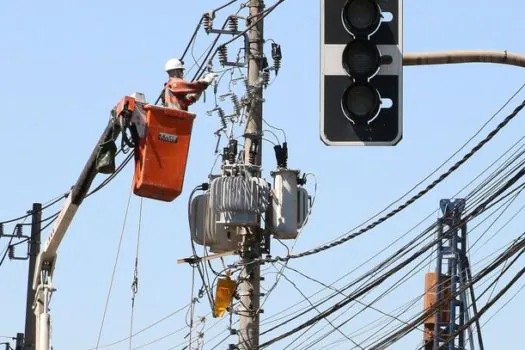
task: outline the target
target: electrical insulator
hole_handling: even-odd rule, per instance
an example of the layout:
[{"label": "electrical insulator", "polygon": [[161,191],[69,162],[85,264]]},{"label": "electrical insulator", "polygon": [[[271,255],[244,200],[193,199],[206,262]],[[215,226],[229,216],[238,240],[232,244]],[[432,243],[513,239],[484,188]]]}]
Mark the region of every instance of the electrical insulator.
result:
[{"label": "electrical insulator", "polygon": [[256,158],[258,153],[258,149],[259,143],[258,145],[258,140],[254,139],[253,138],[252,143],[249,152],[249,162],[252,164],[256,164]]},{"label": "electrical insulator", "polygon": [[238,141],[234,139],[229,140],[229,144],[227,156],[227,160],[232,164],[234,164],[235,163],[238,151]]},{"label": "electrical insulator", "polygon": [[217,110],[220,120],[221,130],[226,130],[227,128],[227,123],[224,110],[220,107],[218,107]]},{"label": "electrical insulator", "polygon": [[234,86],[237,85],[237,82],[242,80],[243,82],[246,78],[243,74],[243,76],[231,80],[231,84]]},{"label": "electrical insulator", "polygon": [[263,77],[263,83],[265,88],[267,88],[269,84],[270,80],[270,72],[269,70],[265,70],[262,75]]},{"label": "electrical insulator", "polygon": [[8,256],[10,260],[14,259],[15,255],[15,246],[11,245],[8,248]]},{"label": "electrical insulator", "polygon": [[219,101],[224,102],[226,98],[226,97],[231,96],[231,93],[226,93],[228,94],[220,95],[218,96],[219,100]]},{"label": "electrical insulator", "polygon": [[22,230],[22,226],[21,224],[17,224],[15,227],[15,233],[17,236],[21,236],[23,234]]},{"label": "electrical insulator", "polygon": [[262,78],[262,82],[265,88],[267,88],[270,81],[270,74],[268,61],[266,57],[264,57],[263,60],[263,65]]},{"label": "electrical insulator", "polygon": [[241,107],[240,102],[238,96],[234,93],[232,93],[232,94],[230,97],[233,105],[234,111],[235,114],[239,116],[241,113]]},{"label": "electrical insulator", "polygon": [[275,43],[272,43],[272,58],[274,62],[274,68],[277,76],[280,69],[282,60],[282,57],[281,46]]},{"label": "electrical insulator", "polygon": [[262,74],[262,78],[264,87],[267,88],[269,84],[270,80],[270,71],[268,70],[264,70]]},{"label": "electrical insulator", "polygon": [[219,60],[220,63],[223,67],[225,65],[228,59],[227,47],[223,45],[218,48],[218,52]]},{"label": "electrical insulator", "polygon": [[251,96],[255,88],[250,83],[248,79],[246,79],[245,78],[244,83],[246,90],[246,92],[247,96]]},{"label": "electrical insulator", "polygon": [[238,23],[239,21],[237,17],[232,16],[230,17],[229,18],[229,23],[228,23],[230,31],[234,32],[238,32]]},{"label": "electrical insulator", "polygon": [[212,16],[208,13],[207,13],[203,15],[203,18],[202,23],[204,28],[206,32],[210,32],[213,26],[213,21]]},{"label": "electrical insulator", "polygon": [[1,237],[4,233],[3,227],[3,223],[0,223],[0,235]]}]

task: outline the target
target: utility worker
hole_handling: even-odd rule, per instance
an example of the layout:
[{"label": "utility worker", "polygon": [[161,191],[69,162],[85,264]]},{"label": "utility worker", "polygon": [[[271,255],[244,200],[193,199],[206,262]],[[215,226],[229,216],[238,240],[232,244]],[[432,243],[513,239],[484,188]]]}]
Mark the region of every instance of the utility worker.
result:
[{"label": "utility worker", "polygon": [[213,81],[218,76],[214,73],[208,73],[203,78],[193,82],[186,82],[184,79],[184,67],[182,62],[176,58],[172,58],[167,61],[165,65],[165,70],[169,76],[169,81],[165,84],[164,95],[164,106],[170,108],[174,108],[186,111],[188,110],[188,106],[196,102],[200,97],[202,93]]}]

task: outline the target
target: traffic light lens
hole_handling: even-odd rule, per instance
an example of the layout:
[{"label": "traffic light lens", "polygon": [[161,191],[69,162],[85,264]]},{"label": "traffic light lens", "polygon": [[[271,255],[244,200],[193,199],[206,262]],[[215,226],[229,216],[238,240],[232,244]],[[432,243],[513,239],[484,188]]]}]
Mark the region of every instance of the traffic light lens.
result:
[{"label": "traffic light lens", "polygon": [[343,65],[347,73],[352,77],[358,79],[366,79],[371,77],[379,70],[380,66],[381,55],[377,47],[368,41],[360,39],[357,39],[347,45],[343,53]]},{"label": "traffic light lens", "polygon": [[381,18],[381,11],[379,6],[375,1],[369,0],[349,0],[346,4],[343,10],[343,20],[347,29],[351,34],[358,35],[370,35],[379,27]]},{"label": "traffic light lens", "polygon": [[379,111],[381,103],[381,99],[377,90],[369,84],[354,84],[347,89],[343,97],[343,109],[347,118],[357,124],[361,124],[366,123],[375,118]]}]

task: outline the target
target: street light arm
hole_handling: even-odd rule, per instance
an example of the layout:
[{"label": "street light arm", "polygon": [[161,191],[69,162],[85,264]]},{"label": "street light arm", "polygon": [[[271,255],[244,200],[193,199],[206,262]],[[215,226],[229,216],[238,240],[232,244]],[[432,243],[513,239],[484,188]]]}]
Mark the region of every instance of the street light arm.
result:
[{"label": "street light arm", "polygon": [[515,53],[504,51],[483,51],[458,51],[436,52],[411,53],[403,55],[403,66],[424,65],[454,64],[467,63],[496,63],[516,66],[525,67],[525,54]]}]

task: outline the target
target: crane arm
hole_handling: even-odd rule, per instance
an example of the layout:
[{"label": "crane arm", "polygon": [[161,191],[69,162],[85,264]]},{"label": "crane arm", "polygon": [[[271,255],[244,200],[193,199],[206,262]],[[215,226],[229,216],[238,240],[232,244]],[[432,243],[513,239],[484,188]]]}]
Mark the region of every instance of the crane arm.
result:
[{"label": "crane arm", "polygon": [[112,117],[92,152],[79,177],[69,193],[50,234],[44,245],[42,250],[37,258],[33,282],[33,290],[36,290],[41,281],[43,271],[49,275],[52,275],[54,268],[58,248],[68,229],[78,209],[90,188],[97,173],[96,165],[97,159],[103,145],[115,141],[120,132],[120,127]]}]

